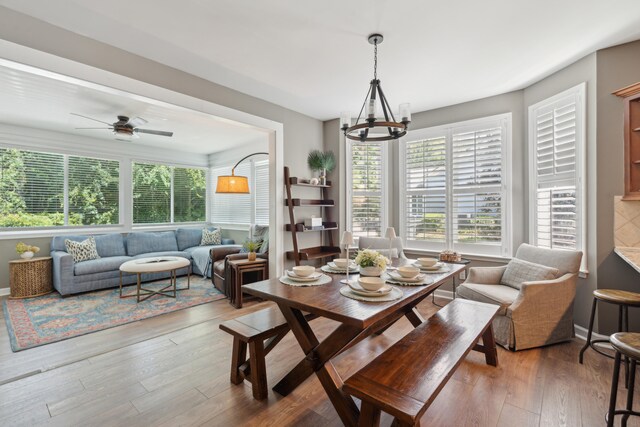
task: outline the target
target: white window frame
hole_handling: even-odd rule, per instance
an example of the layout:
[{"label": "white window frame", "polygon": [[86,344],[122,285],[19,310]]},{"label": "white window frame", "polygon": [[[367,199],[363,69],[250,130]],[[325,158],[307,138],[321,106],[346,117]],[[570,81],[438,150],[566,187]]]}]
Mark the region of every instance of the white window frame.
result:
[{"label": "white window frame", "polygon": [[[382,177],[381,188],[381,237],[384,237],[386,229],[389,225],[389,211],[390,207],[389,198],[389,169],[390,165],[389,158],[389,143],[396,143],[392,141],[381,141],[381,173]],[[353,193],[352,186],[352,143],[349,139],[345,138],[346,148],[346,189],[346,223],[347,225],[346,230],[353,231],[352,216],[352,197]],[[354,243],[357,247],[359,236],[354,236]],[[369,193],[372,195],[377,195],[377,193]]]},{"label": "white window frame", "polygon": [[576,138],[575,147],[576,151],[575,168],[576,198],[576,249],[583,252],[580,271],[584,274],[588,273],[586,251],[587,253],[587,199],[585,178],[586,166],[586,81],[528,107],[528,126],[529,188],[529,242],[533,245],[537,245],[537,193],[539,183],[545,180],[538,181],[537,171],[537,148],[535,138],[535,132],[536,118],[540,110],[553,109],[555,105],[565,101],[575,101],[576,109]]},{"label": "white window frame", "polygon": [[[472,255],[502,257],[510,257],[512,253],[512,226],[513,222],[512,195],[512,169],[511,165],[512,113],[501,114],[438,126],[410,131],[400,142],[399,159],[399,195],[400,199],[399,228],[407,249],[435,251],[450,250],[455,250],[466,255]],[[453,134],[475,129],[486,124],[502,127],[503,136],[501,150],[502,154],[501,165],[502,170],[501,183],[502,222],[501,227],[501,245],[465,244],[458,243],[454,245],[453,214],[453,177],[451,173],[453,162],[452,154],[453,148]],[[406,202],[407,192],[405,187],[406,165],[405,151],[407,142],[444,136],[446,141],[446,175],[445,198],[446,212],[445,217],[446,235],[445,242],[419,242],[406,240],[406,225],[404,219],[406,215]]]}]

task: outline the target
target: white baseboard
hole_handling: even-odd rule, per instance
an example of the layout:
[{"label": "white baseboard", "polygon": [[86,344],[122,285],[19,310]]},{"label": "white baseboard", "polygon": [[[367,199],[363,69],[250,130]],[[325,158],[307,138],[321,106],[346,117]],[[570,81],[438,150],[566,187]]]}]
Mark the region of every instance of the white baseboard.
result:
[{"label": "white baseboard", "polygon": [[10,288],[0,288],[0,296],[5,296],[10,295]]}]

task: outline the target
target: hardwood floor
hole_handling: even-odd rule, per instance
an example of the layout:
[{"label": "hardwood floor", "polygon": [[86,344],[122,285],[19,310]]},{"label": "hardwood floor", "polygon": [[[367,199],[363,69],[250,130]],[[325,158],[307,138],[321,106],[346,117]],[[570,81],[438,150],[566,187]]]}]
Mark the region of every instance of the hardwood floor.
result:
[{"label": "hardwood floor", "polygon": [[[247,302],[242,310],[233,310],[226,299],[88,335],[16,353],[10,351],[5,326],[0,327],[0,403],[0,425],[119,426],[199,426],[263,425],[340,426],[340,421],[317,379],[313,376],[286,398],[269,391],[268,401],[259,402],[252,399],[250,384],[234,385],[228,381],[232,338],[217,328],[222,321],[269,306],[267,302]],[[483,354],[471,352],[424,416],[422,424],[429,426],[602,426],[608,402],[612,361],[588,350],[584,366],[577,363],[580,340],[570,343],[515,353],[499,349],[499,367],[486,366]],[[409,322],[403,319],[383,334],[366,340],[337,358],[336,367],[345,379],[410,330]],[[267,357],[268,384],[273,385],[304,355],[290,333]],[[316,319],[311,324],[322,338],[337,325],[325,319]],[[433,314],[438,308],[426,301],[419,308],[424,317]],[[626,402],[626,394],[622,388],[617,401]],[[391,418],[383,414],[382,425],[390,425]],[[630,418],[629,425],[640,426],[638,419]]]}]

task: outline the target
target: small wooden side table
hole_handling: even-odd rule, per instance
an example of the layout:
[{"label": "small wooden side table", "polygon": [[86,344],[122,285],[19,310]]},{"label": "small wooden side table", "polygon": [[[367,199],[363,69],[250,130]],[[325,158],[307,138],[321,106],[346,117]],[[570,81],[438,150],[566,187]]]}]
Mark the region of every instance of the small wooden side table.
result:
[{"label": "small wooden side table", "polygon": [[231,273],[232,285],[230,289],[230,301],[233,306],[237,308],[242,308],[243,297],[242,296],[242,286],[250,282],[244,282],[244,273],[255,272],[260,273],[261,278],[258,280],[264,280],[268,279],[268,260],[260,258],[258,258],[254,261],[250,261],[247,259],[233,260],[229,260],[228,264],[231,268]]},{"label": "small wooden side table", "polygon": [[16,299],[34,297],[47,294],[53,292],[52,279],[52,257],[38,257],[36,258],[15,260],[9,261],[10,277],[10,299]]}]

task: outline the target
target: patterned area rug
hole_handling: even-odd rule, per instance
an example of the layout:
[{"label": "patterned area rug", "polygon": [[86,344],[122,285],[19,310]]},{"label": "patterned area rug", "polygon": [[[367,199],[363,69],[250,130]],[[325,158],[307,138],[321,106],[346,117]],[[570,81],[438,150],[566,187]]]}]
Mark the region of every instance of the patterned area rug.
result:
[{"label": "patterned area rug", "polygon": [[[118,289],[111,289],[62,298],[57,292],[36,298],[11,300],[7,299],[3,300],[3,311],[10,338],[11,348],[15,352],[110,328],[225,298],[212,284],[211,281],[192,276],[190,289],[179,291],[176,299],[157,295],[137,304],[135,297],[120,299]],[[143,286],[150,289],[158,289],[167,285],[167,280],[156,283],[148,283]],[[122,293],[126,294],[135,293],[135,286],[127,286]],[[178,288],[186,286],[186,277],[178,278]]]}]

